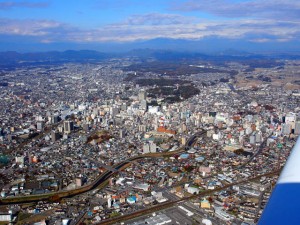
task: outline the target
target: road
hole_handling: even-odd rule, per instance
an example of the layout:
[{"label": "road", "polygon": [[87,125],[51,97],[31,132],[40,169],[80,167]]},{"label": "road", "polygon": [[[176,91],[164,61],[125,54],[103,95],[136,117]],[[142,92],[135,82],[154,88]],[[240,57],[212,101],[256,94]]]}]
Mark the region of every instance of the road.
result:
[{"label": "road", "polygon": [[120,216],[116,218],[108,219],[97,224],[102,225],[111,225],[120,222],[125,221],[142,216],[168,208],[169,208],[179,203],[184,203],[184,202],[195,198],[204,197],[212,194],[229,188],[235,185],[238,185],[244,183],[248,183],[248,182],[256,180],[264,176],[268,177],[271,176],[276,175],[280,173],[281,169],[278,170],[253,177],[252,177],[242,180],[229,184],[223,186],[212,190],[208,190],[201,192],[198,194],[187,197],[177,200],[175,200],[157,205],[153,206],[149,208],[137,211],[133,213]]},{"label": "road", "polygon": [[76,219],[77,220],[72,220],[70,224],[71,225],[78,225],[82,223],[87,215],[87,211],[85,211],[81,213]]},{"label": "road", "polygon": [[261,144],[258,148],[258,149],[252,156],[249,160],[237,168],[239,168],[239,169],[244,167],[251,162],[252,162],[253,159],[260,154],[261,154],[262,151],[266,146],[268,138],[269,138],[273,135],[272,134],[268,136]]},{"label": "road", "polygon": [[165,157],[172,156],[179,153],[185,152],[185,149],[191,147],[195,141],[197,137],[198,137],[206,133],[206,131],[198,132],[190,137],[186,145],[181,147],[176,150],[171,152],[167,152],[149,153],[132,157],[128,159],[113,166],[112,170],[108,170],[103,173],[98,177],[91,183],[82,187],[76,189],[64,191],[52,192],[45,194],[36,195],[22,196],[0,198],[0,205],[17,204],[42,201],[58,201],[64,198],[69,198],[92,190],[102,185],[104,187],[106,182],[114,175],[118,173],[118,171],[123,169],[128,166],[132,162],[141,159],[146,158],[150,158]]}]

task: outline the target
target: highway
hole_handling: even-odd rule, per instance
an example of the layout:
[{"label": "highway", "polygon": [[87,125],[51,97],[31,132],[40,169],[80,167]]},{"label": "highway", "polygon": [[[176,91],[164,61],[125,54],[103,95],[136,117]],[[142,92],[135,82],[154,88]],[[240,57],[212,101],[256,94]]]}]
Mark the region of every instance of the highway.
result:
[{"label": "highway", "polygon": [[266,146],[267,142],[267,139],[271,137],[272,135],[272,134],[270,135],[262,142],[258,148],[258,149],[249,159],[248,161],[243,164],[237,167],[240,169],[244,167],[248,164],[253,161],[253,159],[259,155]]},{"label": "highway", "polygon": [[42,201],[58,201],[64,198],[69,198],[92,190],[102,185],[102,189],[110,178],[123,168],[127,166],[132,162],[139,159],[148,158],[165,157],[172,156],[175,154],[181,153],[186,151],[185,149],[190,147],[195,143],[196,138],[206,133],[206,131],[201,131],[191,136],[188,140],[186,145],[178,148],[176,151],[168,152],[149,153],[132,157],[128,159],[113,166],[113,170],[107,170],[98,177],[91,183],[82,187],[76,189],[64,191],[52,192],[38,195],[20,196],[0,198],[0,205],[19,204]]},{"label": "highway", "polygon": [[[66,191],[62,191],[38,195],[23,196],[15,197],[4,198],[0,198],[0,205],[16,204],[20,204],[24,203],[42,201],[57,201],[63,198],[69,198],[92,190],[96,188],[101,188],[105,187],[108,182],[108,179],[130,164],[132,162],[144,158],[152,158],[170,156],[180,153],[184,152],[194,144],[196,138],[206,133],[206,131],[202,131],[195,134],[190,137],[187,142],[186,145],[179,148],[176,151],[159,153],[151,153],[135,156],[128,159],[113,166],[113,170],[107,170],[104,172],[96,179],[90,184],[89,184],[77,189]],[[172,200],[146,209],[137,211],[128,215],[123,215],[119,217],[103,221],[99,224],[107,225],[132,219],[147,214],[161,210],[169,208],[179,203],[183,203],[189,200],[194,198],[203,197],[239,184],[244,183],[261,178],[263,176],[269,176],[277,174],[281,171],[277,170],[270,173],[263,174],[258,176],[239,181],[217,188],[213,190],[207,190],[202,192],[197,195],[194,195],[180,199],[176,199],[172,198]],[[262,143],[259,150],[256,155],[260,153],[265,143]],[[83,214],[77,222],[84,219],[85,215]]]}]

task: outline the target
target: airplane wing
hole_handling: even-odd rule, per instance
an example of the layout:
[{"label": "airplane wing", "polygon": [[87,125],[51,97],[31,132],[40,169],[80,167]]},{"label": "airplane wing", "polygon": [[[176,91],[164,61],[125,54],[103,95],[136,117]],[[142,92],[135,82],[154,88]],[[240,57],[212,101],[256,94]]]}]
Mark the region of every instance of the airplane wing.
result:
[{"label": "airplane wing", "polygon": [[291,152],[274,189],[268,202],[258,223],[258,225],[281,225],[285,224],[290,225],[300,225],[300,136],[297,141]]}]

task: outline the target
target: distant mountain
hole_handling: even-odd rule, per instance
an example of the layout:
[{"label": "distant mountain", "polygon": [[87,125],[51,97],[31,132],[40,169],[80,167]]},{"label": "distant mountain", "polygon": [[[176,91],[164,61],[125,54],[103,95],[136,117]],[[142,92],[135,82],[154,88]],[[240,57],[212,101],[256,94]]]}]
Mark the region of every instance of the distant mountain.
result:
[{"label": "distant mountain", "polygon": [[209,57],[210,56],[202,53],[183,51],[166,50],[160,49],[151,49],[147,48],[145,49],[135,49],[130,51],[126,53],[123,54],[126,56],[133,56],[138,57],[142,59],[153,58],[157,60],[167,61],[172,60],[194,59],[198,59],[201,58],[205,59]]},{"label": "distant mountain", "polygon": [[238,49],[229,48],[231,49],[227,49],[216,54],[223,55],[238,56],[249,56],[254,54],[252,53],[250,53],[246,51],[236,50]]},{"label": "distant mountain", "polygon": [[87,50],[83,50],[77,51],[69,50],[61,52],[57,51],[46,52],[26,53],[20,53],[12,51],[4,52],[0,52],[0,64],[3,65],[19,64],[34,63],[43,63],[47,62],[51,63],[64,62],[79,62],[84,61],[95,60],[99,61],[111,57],[109,54],[95,51]]},{"label": "distant mountain", "polygon": [[145,49],[136,49],[122,54],[125,56],[133,56],[138,57],[142,59],[152,58],[158,60],[165,61],[176,60],[174,61],[181,60],[205,60],[218,61],[235,60],[256,59],[267,58],[263,55],[259,54],[255,54],[243,51],[240,51],[232,49],[226,50],[221,52],[209,53],[206,54],[197,52],[189,51],[181,51],[157,49],[151,49],[147,48]]},{"label": "distant mountain", "polygon": [[241,54],[244,55],[250,52],[251,53],[256,52],[262,54],[269,52],[275,55],[283,53],[297,53],[299,56],[300,48],[300,42],[298,39],[293,41],[283,42],[279,42],[275,40],[271,40],[266,42],[261,42],[245,38],[224,38],[212,36],[196,39],[184,39],[162,38],[157,38],[146,40],[137,40],[125,42],[119,42],[115,41],[107,42],[56,42],[44,43],[38,42],[34,39],[26,38],[23,36],[0,36],[0,51],[36,52],[46,52],[59,50],[60,51],[65,51],[70,49],[75,50],[81,50],[85,49],[113,53],[123,53],[128,52],[134,49],[152,49],[157,50],[162,49],[180,52],[195,52],[207,54],[209,55],[219,53],[225,55],[233,55],[237,56]]},{"label": "distant mountain", "polygon": [[[206,54],[196,51],[162,49],[142,48],[132,49],[134,50],[116,53],[107,53],[91,50],[73,50],[59,51],[39,52],[21,53],[14,51],[0,52],[0,65],[8,65],[12,66],[19,65],[45,64],[48,63],[52,64],[68,62],[96,62],[117,57],[137,57],[145,61],[154,60],[171,62],[185,61],[190,63],[194,60],[207,60],[217,62],[223,62],[231,60],[240,61],[251,60],[282,59],[300,59],[300,54],[296,53],[274,54],[270,53],[266,54],[254,54],[244,51],[237,50],[230,48],[230,49],[212,53],[206,53]],[[157,41],[159,42],[168,40],[153,40],[153,42]],[[178,40],[172,40],[177,44],[178,44]],[[187,41],[181,40],[181,44]],[[143,45],[140,42],[139,46]]]}]

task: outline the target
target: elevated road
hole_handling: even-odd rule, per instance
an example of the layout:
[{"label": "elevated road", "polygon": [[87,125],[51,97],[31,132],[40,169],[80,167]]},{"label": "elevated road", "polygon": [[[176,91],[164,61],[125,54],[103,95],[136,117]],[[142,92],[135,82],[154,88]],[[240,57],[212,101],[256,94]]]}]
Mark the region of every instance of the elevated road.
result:
[{"label": "elevated road", "polygon": [[244,168],[247,165],[255,159],[253,158],[255,158],[260,154],[261,154],[264,148],[266,147],[267,143],[267,139],[271,137],[272,135],[272,134],[268,136],[260,145],[255,153],[243,164],[239,166],[238,165],[238,169]]},{"label": "elevated road", "polygon": [[52,192],[44,194],[24,196],[8,197],[4,198],[0,198],[0,205],[16,204],[20,204],[32,202],[45,201],[51,201],[53,202],[61,200],[63,198],[69,198],[92,190],[98,188],[103,188],[107,184],[109,179],[119,171],[127,167],[132,162],[140,159],[147,158],[169,157],[179,153],[185,152],[186,147],[191,147],[196,139],[198,137],[206,133],[206,131],[202,131],[197,133],[190,137],[186,145],[181,147],[175,151],[167,152],[149,153],[132,157],[128,159],[113,166],[111,170],[107,170],[100,175],[91,183],[82,187],[76,189],[64,191]]}]

